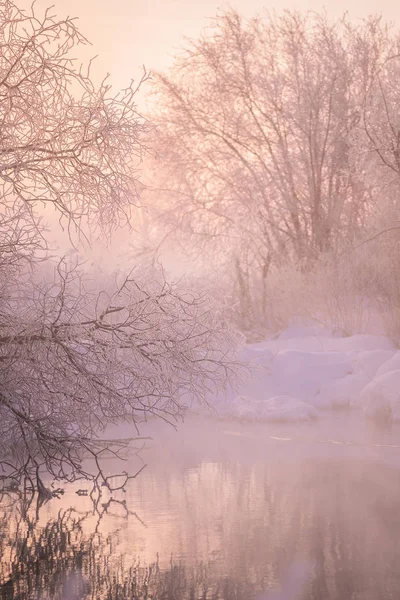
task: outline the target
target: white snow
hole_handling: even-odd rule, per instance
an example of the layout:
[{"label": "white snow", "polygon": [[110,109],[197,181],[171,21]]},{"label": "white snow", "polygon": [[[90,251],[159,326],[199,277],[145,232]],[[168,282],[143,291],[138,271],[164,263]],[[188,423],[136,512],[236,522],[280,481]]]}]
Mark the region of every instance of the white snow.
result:
[{"label": "white snow", "polygon": [[400,421],[400,351],[395,349],[388,338],[366,334],[340,337],[322,328],[297,324],[289,327],[279,335],[254,344],[248,344],[242,349],[241,358],[249,366],[251,375],[236,390],[219,397],[208,399],[215,407],[220,417],[257,421],[310,421],[317,418],[323,410],[341,409],[357,411],[366,418],[378,419],[383,418]]},{"label": "white snow", "polygon": [[393,421],[400,421],[400,370],[392,370],[377,376],[362,390],[359,403],[364,410],[366,416],[373,418],[383,418],[390,416]]},{"label": "white snow", "polygon": [[[238,396],[234,399],[227,412],[227,416],[236,417],[244,420],[253,421],[263,420],[270,421],[306,421],[317,417],[317,412],[315,408],[291,396],[282,395],[264,399],[257,399],[246,396]],[[224,415],[224,409],[223,407],[220,414]]]},{"label": "white snow", "polygon": [[319,393],[315,400],[319,408],[342,408],[349,407],[352,403],[354,398],[358,397],[364,388],[370,381],[367,375],[362,372],[354,372],[340,379],[327,381],[322,384],[320,388]]},{"label": "white snow", "polygon": [[393,371],[400,370],[400,352],[396,352],[391,358],[383,363],[379,368],[376,373],[377,377],[379,377],[384,374]]},{"label": "white snow", "polygon": [[[379,349],[375,350],[361,351],[356,358],[356,370],[364,373],[367,377],[371,378],[375,376],[383,365],[390,363],[393,357],[396,357],[397,353],[392,350],[384,350]],[[398,367],[394,368],[400,368],[400,352],[398,358]]]}]

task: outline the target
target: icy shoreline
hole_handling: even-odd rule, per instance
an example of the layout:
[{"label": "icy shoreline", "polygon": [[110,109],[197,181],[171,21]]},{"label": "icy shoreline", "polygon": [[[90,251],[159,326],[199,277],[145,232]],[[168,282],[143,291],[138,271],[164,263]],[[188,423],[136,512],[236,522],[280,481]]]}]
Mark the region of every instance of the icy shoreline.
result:
[{"label": "icy shoreline", "polygon": [[310,421],[319,417],[324,410],[345,409],[358,411],[366,418],[400,422],[400,353],[387,337],[372,335],[356,335],[341,337],[321,328],[293,325],[274,338],[258,343],[245,345],[241,353],[241,359],[250,366],[251,376],[235,390],[219,396],[208,398],[209,403],[215,408],[219,417],[253,421],[283,422]]}]

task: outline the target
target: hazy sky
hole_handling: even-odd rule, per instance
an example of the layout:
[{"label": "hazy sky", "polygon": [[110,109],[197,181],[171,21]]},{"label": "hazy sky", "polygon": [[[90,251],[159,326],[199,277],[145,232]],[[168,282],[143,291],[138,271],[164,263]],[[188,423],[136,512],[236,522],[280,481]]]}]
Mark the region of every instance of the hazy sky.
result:
[{"label": "hazy sky", "polygon": [[[308,9],[321,11],[325,7],[331,16],[338,16],[347,9],[353,18],[357,19],[372,13],[381,12],[386,19],[400,26],[400,4],[394,0],[333,0],[324,4],[317,0],[285,0],[282,4],[273,0],[232,0],[228,2],[221,0],[36,0],[36,6],[38,11],[54,4],[53,12],[60,17],[75,16],[79,18],[79,29],[94,45],[85,49],[78,57],[84,61],[98,54],[93,72],[97,78],[109,72],[112,76],[110,81],[118,89],[127,85],[132,77],[137,80],[141,74],[141,65],[145,64],[148,70],[161,70],[171,65],[173,53],[184,43],[184,37],[197,37],[201,31],[217,13],[218,9],[233,7],[248,17],[260,12],[264,9]],[[20,7],[27,8],[31,6],[31,0],[15,0]],[[138,106],[143,110],[145,106],[143,94],[137,97]],[[56,236],[59,243],[65,236],[65,244],[69,244],[68,236],[57,232]]]},{"label": "hazy sky", "polygon": [[[216,15],[218,8],[225,8],[229,5],[240,10],[243,14],[250,15],[261,11],[265,8],[272,9],[292,8],[321,10],[325,6],[331,15],[339,15],[347,9],[352,17],[356,19],[371,13],[381,12],[386,19],[400,25],[400,3],[395,0],[333,0],[323,3],[317,0],[286,0],[282,3],[272,0],[233,0],[226,2],[219,0],[38,0],[37,5],[41,8],[55,3],[55,10],[59,16],[79,16],[80,28],[93,44],[89,55],[100,54],[96,67],[96,72],[103,71],[112,73],[112,82],[120,88],[132,76],[137,77],[139,73],[139,66],[145,64],[148,69],[164,69],[170,62],[175,48],[182,44],[183,36],[195,37],[207,23],[209,18]],[[17,0],[19,5],[29,5],[32,0]]]}]

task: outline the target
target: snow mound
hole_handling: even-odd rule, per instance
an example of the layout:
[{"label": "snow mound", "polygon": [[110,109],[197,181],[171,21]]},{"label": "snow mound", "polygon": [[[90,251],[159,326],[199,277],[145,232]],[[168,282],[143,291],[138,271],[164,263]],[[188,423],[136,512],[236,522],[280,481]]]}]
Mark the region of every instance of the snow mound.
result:
[{"label": "snow mound", "polygon": [[392,371],[400,370],[400,352],[396,352],[390,359],[382,364],[379,368],[376,373],[377,377],[379,377],[383,375]]},{"label": "snow mound", "polygon": [[363,408],[365,414],[368,418],[390,420],[400,422],[400,370],[394,370],[378,375],[362,390],[359,401],[359,405]]},{"label": "snow mound", "polygon": [[315,408],[291,396],[282,395],[263,400],[259,400],[248,396],[237,396],[232,403],[232,409],[229,416],[237,417],[244,420],[258,421],[279,422],[308,421],[317,417],[317,412]]},{"label": "snow mound", "polygon": [[[392,350],[385,350],[380,349],[376,350],[372,350],[362,351],[358,353],[355,359],[355,369],[361,372],[370,379],[372,379],[382,367],[394,358],[397,354]],[[400,368],[400,360],[399,360],[396,368]]]},{"label": "snow mound", "polygon": [[272,365],[272,379],[280,393],[298,397],[304,401],[317,396],[320,388],[324,382],[340,379],[344,377],[352,372],[352,367],[351,358],[344,353],[322,352],[303,352],[286,350],[276,355]]},{"label": "snow mound", "polygon": [[347,408],[352,405],[355,398],[358,398],[361,392],[370,380],[363,372],[349,374],[342,378],[331,381],[328,381],[322,384],[318,394],[315,399],[315,404],[320,408]]},{"label": "snow mound", "polygon": [[342,337],[314,325],[308,327],[294,324],[277,336],[252,344],[248,344],[242,349],[241,360],[249,366],[250,376],[236,390],[208,399],[222,417],[259,421],[307,421],[315,418],[324,410],[340,409],[358,410],[368,418],[378,418],[384,413],[394,420],[400,420],[400,351],[395,349],[389,339],[375,335],[357,335]]}]

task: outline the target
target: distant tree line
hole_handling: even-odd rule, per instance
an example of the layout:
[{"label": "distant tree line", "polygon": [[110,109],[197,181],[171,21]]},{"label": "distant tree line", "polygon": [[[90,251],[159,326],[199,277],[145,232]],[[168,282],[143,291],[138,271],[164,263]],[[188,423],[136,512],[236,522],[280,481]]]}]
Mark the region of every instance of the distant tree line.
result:
[{"label": "distant tree line", "polygon": [[154,86],[155,101],[153,118],[158,125],[156,145],[161,159],[154,164],[154,210],[164,238],[183,247],[215,269],[224,266],[234,298],[240,302],[243,324],[252,319],[252,311],[266,311],[267,274],[275,267],[294,263],[307,272],[324,253],[336,256],[360,241],[380,211],[385,210],[390,226],[399,210],[400,140],[400,36],[377,15],[355,24],[346,14],[335,22],[322,13],[283,11],[280,15],[267,14],[247,20],[231,10],[221,13],[199,39],[190,41],[177,57],[169,73],[156,75]]}]

